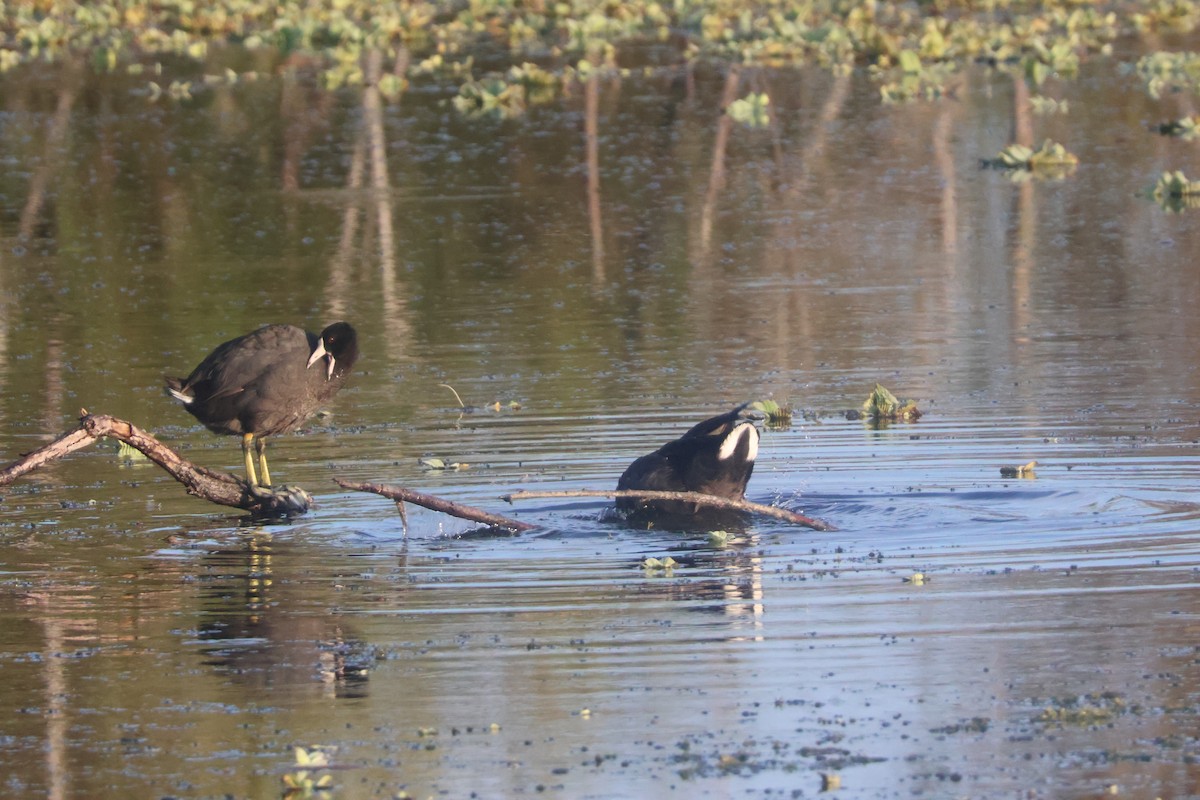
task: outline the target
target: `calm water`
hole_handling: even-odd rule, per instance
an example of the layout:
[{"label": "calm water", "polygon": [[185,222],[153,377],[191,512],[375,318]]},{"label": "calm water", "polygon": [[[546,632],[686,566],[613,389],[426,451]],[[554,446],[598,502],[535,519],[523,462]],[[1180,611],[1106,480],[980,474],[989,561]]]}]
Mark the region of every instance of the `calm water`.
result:
[{"label": "calm water", "polygon": [[[292,78],[202,91],[193,103],[147,102],[140,80],[40,72],[11,77],[0,95],[0,460],[9,460],[71,427],[81,407],[134,420],[203,465],[240,470],[238,442],[208,433],[161,393],[161,374],[187,372],[216,343],[267,322],[354,322],[365,350],[357,377],[324,418],[273,445],[272,473],[317,495],[317,508],[290,524],[254,525],[187,495],[161,472],[102,443],[3,490],[0,513],[0,795],[64,797],[277,797],[297,745],[330,749],[337,797],[812,797],[836,773],[842,797],[1101,797],[1183,797],[1199,790],[1200,552],[1197,342],[1200,338],[1197,212],[1168,213],[1142,195],[1164,169],[1196,170],[1196,145],[1150,134],[1148,124],[1189,113],[1187,96],[1153,102],[1108,59],[1046,92],[1071,101],[1071,115],[1033,118],[1034,134],[1064,142],[1082,163],[1067,181],[1018,183],[978,165],[1012,140],[1012,81],[982,70],[968,74],[952,102],[882,107],[870,79],[815,71],[757,74],[779,112],[776,130],[719,129],[722,75],[700,69],[692,86],[672,74],[599,83],[590,120],[586,91],[508,122],[463,120],[445,104],[444,90],[419,86],[382,110],[358,93],[328,95]],[[631,530],[606,518],[601,500],[530,501],[508,509],[497,497],[513,489],[611,488],[627,462],[733,403],[768,395],[798,408],[790,428],[766,430],[750,498],[793,506],[840,526],[825,534],[752,519],[720,548],[702,534]],[[458,520],[411,508],[407,538],[389,501],[337,489],[333,476],[403,485],[512,514],[541,526],[517,537],[479,537]],[[925,408],[921,422],[875,431],[843,418],[879,381]],[[518,401],[520,410],[459,414],[447,382],[471,405]],[[1038,460],[1036,479],[1002,480],[998,468]],[[642,559],[671,555],[673,574],[644,572]],[[419,457],[470,464],[460,471],[428,471]]]}]

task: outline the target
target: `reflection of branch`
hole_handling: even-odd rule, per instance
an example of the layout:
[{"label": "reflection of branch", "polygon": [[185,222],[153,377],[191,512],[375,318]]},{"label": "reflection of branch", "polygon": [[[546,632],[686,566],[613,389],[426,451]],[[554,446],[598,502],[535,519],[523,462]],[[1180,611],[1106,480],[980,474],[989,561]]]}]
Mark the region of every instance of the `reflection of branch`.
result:
[{"label": "reflection of branch", "polygon": [[585,93],[585,137],[588,209],[592,242],[593,278],[598,284],[603,281],[605,272],[603,234],[600,199],[600,184],[598,142],[598,130],[599,80],[597,71],[593,71],[586,82]]},{"label": "reflection of branch", "polygon": [[1032,106],[1028,84],[1023,76],[1015,75],[1013,79],[1014,86],[1013,103],[1013,142],[1033,148],[1034,140],[1032,113]]},{"label": "reflection of branch", "polygon": [[346,489],[374,493],[395,501],[403,516],[402,502],[409,502],[456,517],[497,527],[520,531],[532,530],[537,526],[499,515],[492,514],[483,510],[397,486],[387,486],[379,484],[353,482],[335,478],[336,483]]},{"label": "reflection of branch", "polygon": [[806,138],[806,142],[799,160],[803,176],[807,177],[813,170],[813,162],[825,149],[834,122],[841,116],[849,91],[851,78],[848,73],[835,76],[830,92],[818,115],[811,132]]},{"label": "reflection of branch", "polygon": [[31,238],[44,202],[48,182],[53,175],[61,161],[58,151],[63,143],[70,120],[71,111],[76,96],[73,80],[64,80],[59,95],[55,113],[51,120],[46,137],[43,158],[30,183],[29,193],[18,223],[18,234],[21,239]]},{"label": "reflection of branch", "polygon": [[945,256],[948,269],[952,270],[956,269],[957,261],[954,257],[958,249],[956,174],[955,163],[952,150],[952,144],[954,130],[953,109],[956,104],[944,103],[944,108],[937,118],[932,135],[933,153],[941,178],[942,188],[941,205],[942,251]]},{"label": "reflection of branch", "polygon": [[[383,305],[386,336],[384,345],[390,349],[408,339],[408,323],[401,292],[396,279],[396,243],[394,225],[393,196],[390,185],[382,99],[379,84],[382,73],[382,51],[375,49],[366,54],[365,81],[362,103],[364,125],[366,129],[366,148],[369,156],[370,172],[370,202],[375,213],[380,257],[380,293]],[[398,75],[407,70],[408,50],[402,46],[393,68]]]},{"label": "reflection of branch", "polygon": [[263,516],[296,515],[306,511],[311,498],[303,490],[285,487],[275,490],[265,487],[251,486],[245,481],[230,474],[213,471],[188,462],[149,434],[126,421],[106,415],[85,414],[76,429],[35,450],[25,454],[18,460],[0,469],[0,486],[7,485],[24,475],[86,446],[103,437],[114,438],[136,448],[187,488],[188,493],[218,504],[239,508]]},{"label": "reflection of branch", "polygon": [[823,521],[779,507],[763,505],[743,500],[734,500],[700,493],[639,490],[614,490],[610,491],[578,490],[561,491],[531,492],[521,491],[502,496],[502,500],[509,502],[525,499],[599,497],[608,498],[632,498],[688,502],[719,509],[743,511],[772,517],[808,527],[820,531],[836,531],[836,527]]},{"label": "reflection of branch", "polygon": [[702,210],[700,234],[700,253],[698,261],[706,260],[710,245],[711,233],[717,198],[724,183],[725,157],[733,120],[727,112],[728,106],[735,101],[740,79],[740,71],[738,65],[733,65],[727,75],[720,103],[721,116],[718,122],[716,137],[714,141],[709,183]]},{"label": "reflection of branch", "polygon": [[347,188],[351,190],[343,214],[342,234],[338,246],[336,254],[332,260],[325,293],[329,307],[328,319],[341,319],[347,317],[345,297],[351,256],[357,236],[360,211],[359,192],[362,186],[366,147],[364,133],[360,128],[356,135],[347,180]]}]

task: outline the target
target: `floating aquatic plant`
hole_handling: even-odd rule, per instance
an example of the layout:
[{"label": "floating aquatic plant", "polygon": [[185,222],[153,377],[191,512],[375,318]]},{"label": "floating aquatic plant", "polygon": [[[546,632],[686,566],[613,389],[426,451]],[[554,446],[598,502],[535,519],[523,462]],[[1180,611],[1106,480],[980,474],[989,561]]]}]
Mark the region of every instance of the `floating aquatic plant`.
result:
[{"label": "floating aquatic plant", "polygon": [[674,568],[677,563],[672,557],[668,556],[662,559],[654,557],[649,557],[644,560],[641,565],[647,577],[671,577],[674,573]]},{"label": "floating aquatic plant", "polygon": [[1157,132],[1166,135],[1178,137],[1187,141],[1195,140],[1200,134],[1200,116],[1194,115],[1162,123],[1157,126]]},{"label": "floating aquatic plant", "polygon": [[1108,723],[1114,717],[1128,713],[1140,713],[1140,706],[1132,705],[1119,693],[1109,691],[1100,693],[1090,693],[1075,697],[1052,699],[1037,717],[1037,721],[1044,724],[1083,726],[1089,726]]},{"label": "floating aquatic plant", "polygon": [[790,405],[782,405],[771,398],[752,402],[749,407],[766,415],[766,424],[771,427],[782,427],[790,425],[794,412]]},{"label": "floating aquatic plant", "polygon": [[1147,5],[1144,10],[1131,14],[1130,18],[1133,24],[1139,31],[1147,33],[1165,30],[1189,33],[1196,27],[1200,10],[1193,0],[1158,0]]},{"label": "floating aquatic plant", "polygon": [[745,97],[732,102],[727,109],[729,116],[741,124],[751,128],[763,128],[768,126],[770,122],[770,111],[769,98],[766,93],[751,93]]},{"label": "floating aquatic plant", "polygon": [[1078,164],[1078,159],[1062,145],[1047,138],[1038,150],[1019,144],[1012,144],[1003,149],[995,159],[983,161],[984,165],[992,168],[1026,172],[1039,177],[1062,178],[1070,174]]},{"label": "floating aquatic plant", "polygon": [[440,458],[434,457],[427,457],[417,460],[420,465],[432,471],[456,471],[469,468],[469,464],[461,462],[448,462]]},{"label": "floating aquatic plant", "polygon": [[143,452],[123,441],[118,441],[117,457],[124,464],[141,463],[149,463],[149,459]]},{"label": "floating aquatic plant", "polygon": [[1159,51],[1142,57],[1136,62],[1135,69],[1138,75],[1144,82],[1146,90],[1151,97],[1158,99],[1167,91],[1182,90],[1200,91],[1200,54],[1193,52],[1171,52]]},{"label": "floating aquatic plant", "polygon": [[329,765],[328,756],[323,750],[316,748],[309,750],[299,747],[294,748],[296,770],[283,775],[282,780],[285,787],[284,797],[311,797],[319,791],[329,791],[333,785],[332,775],[326,771]]},{"label": "floating aquatic plant", "polygon": [[[892,70],[893,75],[897,70],[900,76],[895,80],[882,84],[880,88],[881,99],[886,103],[902,103],[920,99],[929,100],[936,100],[948,94],[947,86],[949,81],[955,73],[954,65],[948,62],[935,61],[928,64],[925,59],[929,57],[924,48],[920,52],[909,49],[900,50],[896,56],[896,70]],[[886,61],[875,70],[879,74],[885,74]]]},{"label": "floating aquatic plant", "polygon": [[1181,211],[1187,208],[1195,208],[1200,207],[1200,181],[1195,181],[1188,178],[1183,171],[1178,170],[1173,172],[1164,172],[1153,189],[1152,196],[1163,208],[1169,211]]},{"label": "floating aquatic plant", "polygon": [[899,401],[886,387],[876,383],[874,388],[862,406],[862,415],[873,422],[892,421],[916,421],[922,414],[914,400]]},{"label": "floating aquatic plant", "polygon": [[1154,190],[1155,196],[1162,196],[1179,198],[1200,195],[1200,181],[1194,181],[1188,178],[1182,170],[1171,172],[1164,172],[1160,178]]},{"label": "floating aquatic plant", "polygon": [[511,83],[498,75],[492,75],[482,79],[469,81],[461,86],[458,95],[451,100],[454,108],[466,116],[475,117],[490,117],[500,119],[516,117],[522,114],[526,107],[526,89],[521,83]]},{"label": "floating aquatic plant", "polygon": [[1069,113],[1069,102],[1066,100],[1059,100],[1041,95],[1035,95],[1030,98],[1030,102],[1033,112],[1038,115],[1049,115],[1060,114],[1064,115]]}]

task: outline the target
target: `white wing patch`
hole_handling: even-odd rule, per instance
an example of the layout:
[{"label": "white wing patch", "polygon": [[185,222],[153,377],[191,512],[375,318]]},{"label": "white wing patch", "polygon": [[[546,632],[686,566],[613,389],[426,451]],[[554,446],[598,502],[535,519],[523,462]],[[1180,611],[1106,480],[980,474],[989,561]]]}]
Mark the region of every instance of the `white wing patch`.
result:
[{"label": "white wing patch", "polygon": [[736,426],[734,430],[725,437],[718,451],[718,461],[725,461],[734,455],[743,439],[748,440],[747,456],[746,460],[750,463],[754,461],[757,455],[759,440],[759,433],[757,429],[752,423],[745,422]]}]

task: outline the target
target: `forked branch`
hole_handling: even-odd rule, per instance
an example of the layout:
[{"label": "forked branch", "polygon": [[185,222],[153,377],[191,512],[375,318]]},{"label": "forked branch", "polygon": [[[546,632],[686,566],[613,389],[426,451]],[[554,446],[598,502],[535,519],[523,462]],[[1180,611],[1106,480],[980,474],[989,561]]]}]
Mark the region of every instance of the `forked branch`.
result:
[{"label": "forked branch", "polygon": [[228,473],[218,472],[190,463],[152,436],[129,422],[107,415],[95,415],[84,412],[78,427],[0,469],[0,487],[9,484],[28,473],[106,437],[122,441],[141,452],[184,486],[188,493],[221,505],[242,509],[258,516],[292,516],[304,513],[311,503],[311,497],[304,490],[294,487],[269,488],[251,485],[246,481]]},{"label": "forked branch", "polygon": [[[122,441],[141,452],[184,486],[188,493],[214,503],[244,510],[258,516],[292,516],[305,513],[313,500],[302,488],[284,486],[276,488],[254,486],[231,474],[212,470],[190,463],[152,436],[129,422],[107,415],[95,415],[84,412],[78,427],[0,469],[0,486],[8,485],[22,476],[106,437]],[[829,523],[782,508],[688,492],[683,493],[623,490],[601,491],[582,490],[578,491],[516,492],[500,497],[509,503],[524,499],[586,497],[616,498],[621,497],[688,502],[707,507],[741,511],[768,516],[821,531],[837,530]],[[402,503],[408,502],[464,519],[496,527],[522,531],[533,529],[535,525],[434,496],[399,487],[334,479],[342,488],[379,494],[395,501],[403,514]]]}]

